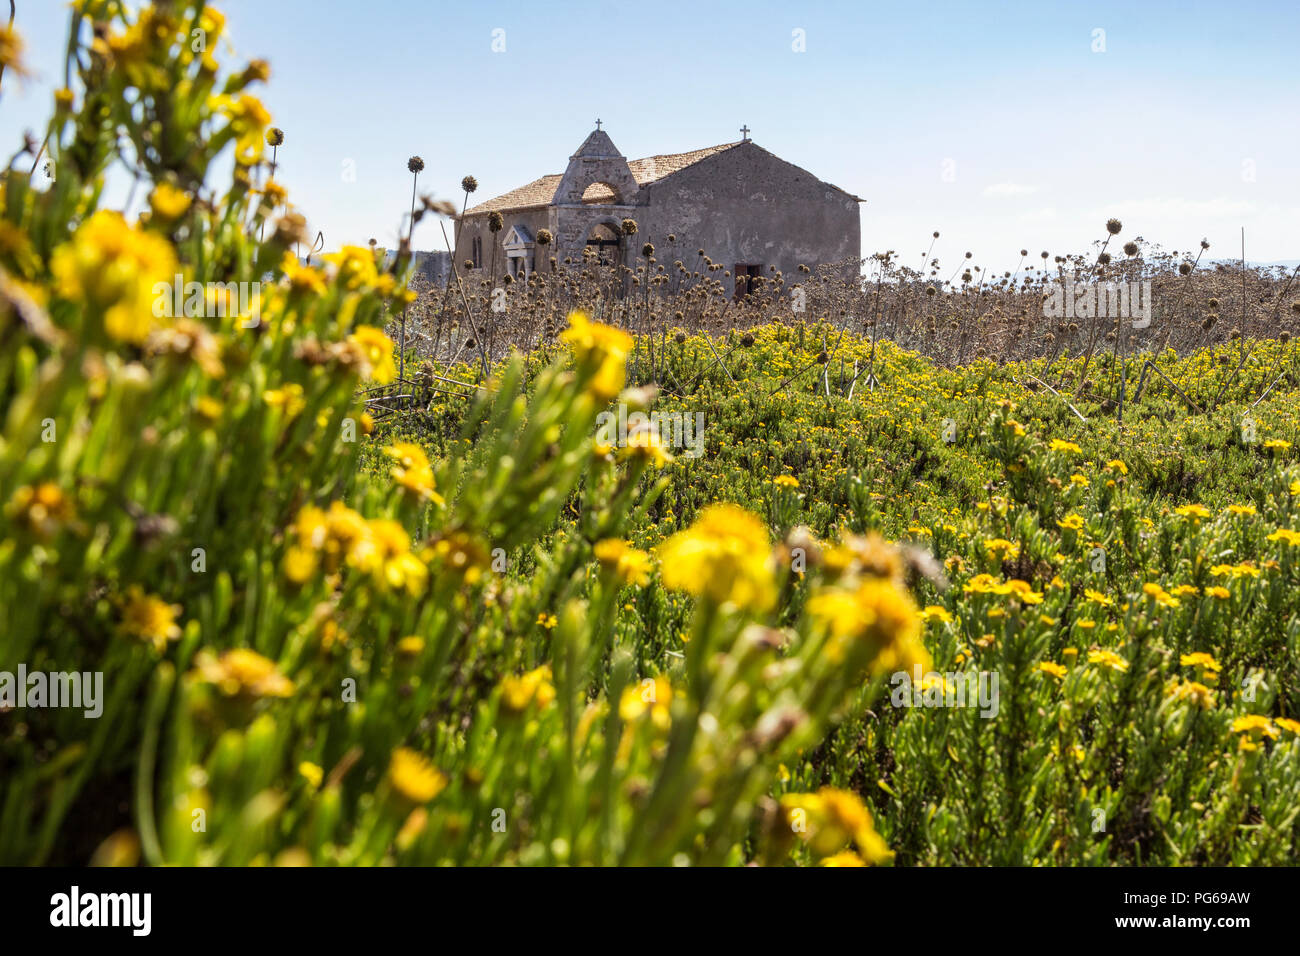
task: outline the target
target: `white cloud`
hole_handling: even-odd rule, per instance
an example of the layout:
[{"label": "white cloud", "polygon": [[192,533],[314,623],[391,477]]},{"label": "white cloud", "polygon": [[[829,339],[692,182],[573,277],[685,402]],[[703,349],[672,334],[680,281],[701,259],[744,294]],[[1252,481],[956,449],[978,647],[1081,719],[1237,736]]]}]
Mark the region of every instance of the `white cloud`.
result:
[{"label": "white cloud", "polygon": [[1039,187],[1031,185],[1006,182],[986,186],[983,191],[983,195],[987,197],[1003,198],[1012,196],[1032,194],[1038,191]]}]

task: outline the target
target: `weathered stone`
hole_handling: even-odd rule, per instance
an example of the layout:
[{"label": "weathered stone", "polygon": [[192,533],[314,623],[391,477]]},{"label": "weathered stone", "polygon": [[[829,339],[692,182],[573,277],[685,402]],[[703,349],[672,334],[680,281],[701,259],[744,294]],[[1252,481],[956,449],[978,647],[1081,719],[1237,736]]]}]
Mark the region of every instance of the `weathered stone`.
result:
[{"label": "weathered stone", "polygon": [[[456,257],[458,269],[470,258],[477,267],[520,276],[545,267],[548,256],[580,262],[584,249],[598,238],[607,240],[599,251],[616,262],[634,266],[645,242],[654,244],[656,258],[668,268],[678,259],[691,271],[704,271],[699,249],[737,278],[737,271],[771,280],[780,274],[788,288],[799,282],[798,267],[856,260],[860,254],[859,198],[745,140],[682,154],[661,155],[628,162],[603,130],[593,131],[571,157],[564,174],[546,176],[467,211],[461,225]],[[494,235],[487,226],[490,212],[501,212],[505,227]],[[544,228],[554,234],[551,248],[528,241]],[[622,236],[622,220],[634,219],[639,227],[634,237]]]}]

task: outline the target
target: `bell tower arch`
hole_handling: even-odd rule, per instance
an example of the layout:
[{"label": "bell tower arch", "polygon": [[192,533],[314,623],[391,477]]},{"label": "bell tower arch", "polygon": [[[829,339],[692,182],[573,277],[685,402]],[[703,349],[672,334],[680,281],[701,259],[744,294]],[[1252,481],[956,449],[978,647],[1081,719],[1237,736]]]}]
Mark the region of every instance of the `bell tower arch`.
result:
[{"label": "bell tower arch", "polygon": [[607,133],[599,128],[590,133],[571,158],[554,195],[553,210],[557,251],[576,257],[580,256],[594,228],[610,222],[618,223],[625,218],[633,218],[640,196],[640,188],[624,155],[620,153]]}]

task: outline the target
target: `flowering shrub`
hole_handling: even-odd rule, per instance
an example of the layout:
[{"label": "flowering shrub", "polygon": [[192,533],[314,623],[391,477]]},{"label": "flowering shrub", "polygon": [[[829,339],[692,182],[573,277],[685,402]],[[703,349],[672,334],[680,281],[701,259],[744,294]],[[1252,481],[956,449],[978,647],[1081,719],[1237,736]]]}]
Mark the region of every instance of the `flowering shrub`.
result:
[{"label": "flowering shrub", "polygon": [[[837,383],[840,357],[849,371],[872,360],[871,339],[846,335],[828,380],[814,357],[835,330],[827,323],[767,325],[709,343],[689,335],[665,351],[659,410],[705,413],[704,455],[677,457],[656,473],[669,486],[628,529],[631,546],[656,552],[660,573],[630,602],[618,625],[646,658],[665,663],[691,646],[691,607],[673,588],[745,599],[743,563],[766,550],[751,538],[772,533],[779,563],[791,572],[776,598],[781,625],[861,633],[868,617],[854,603],[889,579],[906,581],[916,595],[915,623],[900,623],[862,694],[870,708],[837,724],[822,745],[781,766],[775,791],[779,820],[801,807],[808,835],[816,816],[806,796],[826,787],[858,794],[898,864],[1279,863],[1291,859],[1299,837],[1292,811],[1300,788],[1299,568],[1300,474],[1291,459],[1300,426],[1299,348],[1276,339],[1253,342],[1256,358],[1215,415],[1192,414],[1171,390],[1146,391],[1122,423],[1093,413],[1082,423],[1057,395],[1025,387],[1047,362],[943,368],[887,342],[874,344],[878,385],[849,401]],[[693,535],[732,510],[736,501],[767,517],[766,529],[744,522],[706,551]],[[408,436],[441,448],[442,422],[463,415],[457,399],[437,396],[421,425],[407,424]],[[1170,379],[1196,386],[1212,365],[1207,352],[1153,357]],[[951,706],[959,690],[980,675],[997,675],[997,706]],[[872,572],[851,591],[822,583],[845,569]],[[895,591],[876,595],[872,616],[895,606]],[[1280,373],[1283,382],[1252,408],[1261,390]],[[557,535],[575,527],[563,513]]]},{"label": "flowering shrub", "polygon": [[[405,258],[347,245],[315,264],[294,254],[304,225],[266,169],[264,147],[284,140],[250,90],[269,76],[264,63],[225,73],[213,56],[223,19],[198,0],[151,5],[134,18],[106,0],[79,0],[70,69],[76,88],[58,91],[46,146],[59,174],[43,191],[14,163],[0,179],[0,790],[0,863],[399,864],[1223,864],[1290,862],[1300,839],[1300,472],[1291,461],[1300,419],[1300,347],[1281,339],[1242,343],[1240,376],[1216,378],[1223,352],[1146,353],[1160,373],[1117,422],[1085,382],[1091,355],[943,366],[827,321],[770,323],[724,334],[637,337],[578,312],[541,348],[495,365],[441,369],[470,391],[420,389],[417,409],[376,426],[360,396],[392,393],[399,363],[385,329],[411,300]],[[680,455],[652,428],[633,428],[619,445],[602,442],[598,419],[612,404],[704,416],[703,455]],[[13,694],[18,672],[103,674],[102,714]],[[132,216],[101,207],[105,173],[120,159],[136,174],[149,210]],[[158,308],[177,276],[198,288],[195,309]],[[1092,373],[1116,382],[1115,358],[1098,355]],[[207,31],[207,51],[192,50],[191,30]]]},{"label": "flowering shrub", "polygon": [[[777,596],[789,583],[760,518],[721,506],[664,544],[661,559],[688,572],[669,582],[697,596],[688,646],[653,661],[616,624],[629,590],[647,587],[655,559],[625,540],[667,486],[656,474],[670,456],[648,439],[618,453],[593,441],[596,417],[624,387],[629,335],[574,314],[561,353],[523,383],[524,361],[506,363],[458,419],[459,437],[433,455],[395,435],[377,440],[358,391],[394,380],[393,345],[381,328],[409,299],[400,255],[387,269],[372,250],[346,246],[316,267],[293,255],[303,227],[272,180],[259,180],[269,116],[249,90],[268,75],[258,62],[226,77],[213,56],[223,19],[198,0],[151,5],[133,19],[115,3],[81,0],[69,60],[78,89],[59,92],[47,142],[59,176],[42,192],[15,165],[4,174],[0,226],[0,501],[1,671],[102,673],[105,699],[98,719],[27,696],[0,715],[0,861],[200,863],[739,863],[751,858],[880,862],[889,855],[861,798],[835,790],[809,796],[813,824],[794,842],[771,792],[780,767],[821,744],[833,723],[863,709],[862,681],[885,660],[918,653],[916,615],[905,592],[854,566],[819,577],[835,612],[780,626]],[[105,173],[125,158],[147,186],[150,210],[134,218],[100,206]],[[172,316],[156,297],[178,277],[203,291],[199,315]],[[207,185],[225,148],[234,152],[232,179],[214,191]],[[233,283],[257,283],[257,301],[246,308]],[[207,54],[190,52],[194,28],[207,30]]]}]

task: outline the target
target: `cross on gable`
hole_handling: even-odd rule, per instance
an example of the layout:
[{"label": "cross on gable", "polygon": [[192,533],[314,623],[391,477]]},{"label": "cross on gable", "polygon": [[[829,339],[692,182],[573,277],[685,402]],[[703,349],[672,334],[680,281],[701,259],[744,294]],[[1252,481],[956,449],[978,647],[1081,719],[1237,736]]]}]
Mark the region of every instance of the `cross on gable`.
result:
[{"label": "cross on gable", "polygon": [[601,125],[602,121],[598,118],[595,122],[597,132],[601,130]]},{"label": "cross on gable", "polygon": [[746,125],[741,128],[743,139],[742,141],[749,141],[748,133],[750,132],[750,128]]}]

